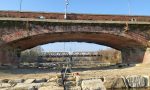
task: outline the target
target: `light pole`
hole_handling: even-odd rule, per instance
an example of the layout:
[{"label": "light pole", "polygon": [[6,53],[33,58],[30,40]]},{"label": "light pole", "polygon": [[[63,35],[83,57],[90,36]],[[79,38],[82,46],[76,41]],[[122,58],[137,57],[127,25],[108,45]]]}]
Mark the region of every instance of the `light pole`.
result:
[{"label": "light pole", "polygon": [[20,13],[22,9],[22,1],[24,0],[20,0]]},{"label": "light pole", "polygon": [[67,19],[67,11],[69,3],[69,0],[65,0],[65,12],[64,19]]},{"label": "light pole", "polygon": [[128,0],[128,14],[131,15],[131,9],[130,0]]}]

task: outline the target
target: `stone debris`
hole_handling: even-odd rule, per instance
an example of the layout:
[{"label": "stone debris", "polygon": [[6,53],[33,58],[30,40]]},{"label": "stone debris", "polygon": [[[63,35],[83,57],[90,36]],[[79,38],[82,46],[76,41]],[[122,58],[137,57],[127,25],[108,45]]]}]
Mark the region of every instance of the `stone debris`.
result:
[{"label": "stone debris", "polygon": [[128,86],[126,83],[125,78],[123,77],[115,77],[113,78],[104,78],[106,79],[104,83],[104,86],[107,88],[115,89],[116,88],[127,88]]},{"label": "stone debris", "polygon": [[7,83],[0,83],[0,88],[6,88],[11,87],[11,84]]},{"label": "stone debris", "polygon": [[76,86],[80,86],[81,84],[81,80],[79,75],[78,75],[74,78],[76,78]]},{"label": "stone debris", "polygon": [[147,87],[149,82],[149,78],[146,78],[146,76],[142,77],[144,76],[137,75],[133,75],[131,76],[127,76],[126,79],[129,86],[129,87],[133,88],[146,87]]},{"label": "stone debris", "polygon": [[[95,78],[97,77],[86,79],[81,79],[80,76],[76,76],[75,79],[76,79],[75,81],[73,80],[68,77],[65,82],[66,90],[106,90],[106,88],[110,89],[114,89],[129,88],[145,88],[150,87],[150,83],[149,76],[135,75],[129,75],[131,76],[123,77],[124,76],[118,77],[111,77]],[[6,79],[0,80],[0,90],[64,90],[64,85],[63,87],[62,79],[60,78],[52,78],[48,80],[49,79],[43,78],[41,79],[20,79],[12,80]],[[67,80],[68,78],[68,82]]]},{"label": "stone debris", "polygon": [[15,80],[10,80],[7,82],[11,84],[11,86],[14,86],[18,83],[23,83],[24,81],[24,79],[17,79]]},{"label": "stone debris", "polygon": [[17,83],[22,83],[26,80],[22,79],[17,79],[13,80],[9,80],[8,83],[14,82]]},{"label": "stone debris", "polygon": [[66,90],[82,90],[80,86],[76,86],[74,87],[67,87]]},{"label": "stone debris", "polygon": [[48,86],[41,87],[37,90],[64,90],[64,88],[63,87],[55,86],[50,86],[52,85]]},{"label": "stone debris", "polygon": [[56,82],[58,78],[50,78],[52,79],[47,80],[47,82]]},{"label": "stone debris", "polygon": [[83,90],[106,90],[105,86],[104,86],[102,81],[100,80],[102,79],[90,79],[88,80],[83,80],[81,85],[82,89]]},{"label": "stone debris", "polygon": [[25,83],[29,84],[34,82],[36,79],[29,79],[25,80],[24,84]]},{"label": "stone debris", "polygon": [[63,82],[62,78],[58,78],[60,79],[57,79],[57,83],[59,86],[63,86]]},{"label": "stone debris", "polygon": [[18,83],[17,85],[13,87],[14,90],[18,89],[16,90],[21,90],[24,89],[22,90],[26,89],[27,90],[33,88],[38,88],[44,85],[43,83],[32,83],[28,84],[24,83]]},{"label": "stone debris", "polygon": [[43,79],[35,79],[34,83],[35,82],[36,83],[40,83],[47,82],[47,79],[45,78],[41,78]]},{"label": "stone debris", "polygon": [[0,79],[0,83],[8,83],[9,79],[2,79],[1,81]]}]

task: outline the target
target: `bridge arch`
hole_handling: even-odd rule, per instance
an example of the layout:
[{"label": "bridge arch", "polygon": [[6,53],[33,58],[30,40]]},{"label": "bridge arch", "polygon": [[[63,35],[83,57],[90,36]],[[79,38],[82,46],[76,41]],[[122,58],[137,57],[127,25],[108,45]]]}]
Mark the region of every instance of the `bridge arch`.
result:
[{"label": "bridge arch", "polygon": [[[141,34],[138,33],[138,29],[135,33],[135,30],[133,30],[139,28],[137,27],[135,28],[135,24],[132,23],[128,26],[130,26],[130,31],[128,32],[124,32],[125,22],[119,23],[121,22],[106,22],[90,21],[82,20],[84,21],[72,20],[45,20],[33,19],[32,21],[25,19],[21,19],[21,21],[19,20],[4,20],[1,24],[1,28],[0,28],[3,33],[1,36],[1,42],[2,40],[1,49],[1,57],[7,58],[5,56],[10,55],[9,52],[7,52],[12,50],[11,49],[7,50],[2,49],[2,48],[7,46],[11,48],[16,49],[11,52],[16,51],[19,49],[19,51],[21,51],[40,45],[55,42],[73,41],[82,42],[94,43],[111,47],[121,51],[122,52],[122,56],[123,62],[130,63],[144,62],[145,54],[147,47],[148,43],[148,39]],[[6,54],[6,55],[3,55],[5,50]],[[15,55],[15,53],[11,55],[11,56]],[[6,59],[10,59],[9,57]],[[7,24],[8,26],[4,25]]]}]

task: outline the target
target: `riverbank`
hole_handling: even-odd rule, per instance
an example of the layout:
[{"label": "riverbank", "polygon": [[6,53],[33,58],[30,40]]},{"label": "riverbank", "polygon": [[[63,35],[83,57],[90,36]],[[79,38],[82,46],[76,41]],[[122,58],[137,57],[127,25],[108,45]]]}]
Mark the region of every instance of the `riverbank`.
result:
[{"label": "riverbank", "polygon": [[[146,88],[146,90],[148,90],[148,87],[150,87],[150,77],[149,79],[150,73],[150,65],[135,65],[137,66],[121,67],[115,66],[107,68],[100,68],[88,69],[90,68],[82,69],[74,69],[72,74],[76,73],[77,71],[79,74],[79,80],[75,80],[75,83],[80,82],[77,84],[79,84],[77,88],[76,85],[74,85],[76,89],[73,90],[80,90],[82,87],[82,82],[85,80],[101,80],[105,87],[108,88]],[[60,71],[45,69],[4,69],[0,69],[0,81],[1,85],[0,86],[0,90],[17,90],[15,89],[14,88],[22,88],[20,87],[27,88],[24,90],[26,90],[31,87],[33,88],[33,86],[44,88],[53,87],[51,90],[63,90],[63,86],[60,85],[60,83],[62,83],[57,81],[61,81],[60,75]],[[74,76],[75,78],[77,77],[75,76]],[[25,83],[28,82],[30,83]],[[45,90],[47,89],[42,89]],[[13,85],[12,83],[13,81]],[[47,90],[49,90],[48,88]],[[20,89],[21,90],[23,89]]]}]

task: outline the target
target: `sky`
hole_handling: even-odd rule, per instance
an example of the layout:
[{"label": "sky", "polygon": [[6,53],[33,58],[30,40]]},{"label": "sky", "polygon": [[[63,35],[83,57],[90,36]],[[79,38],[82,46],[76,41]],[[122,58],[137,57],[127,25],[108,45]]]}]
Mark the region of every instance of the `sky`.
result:
[{"label": "sky", "polygon": [[[150,16],[150,0],[69,0],[68,13],[81,13],[100,14],[113,14],[130,15],[143,15]],[[45,12],[60,12],[64,13],[65,4],[64,0],[22,0],[22,4],[21,10],[24,11],[28,11]],[[43,45],[42,47],[44,50],[45,51],[67,51],[71,52],[76,51],[94,51],[102,49],[106,49],[108,47],[95,44],[84,43],[72,42],[65,42],[61,43],[52,43]],[[20,9],[20,2],[21,0],[1,0],[0,3],[0,10],[15,10],[15,11]]]}]

